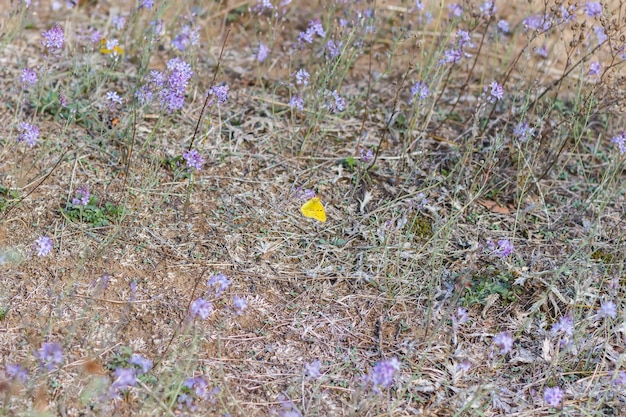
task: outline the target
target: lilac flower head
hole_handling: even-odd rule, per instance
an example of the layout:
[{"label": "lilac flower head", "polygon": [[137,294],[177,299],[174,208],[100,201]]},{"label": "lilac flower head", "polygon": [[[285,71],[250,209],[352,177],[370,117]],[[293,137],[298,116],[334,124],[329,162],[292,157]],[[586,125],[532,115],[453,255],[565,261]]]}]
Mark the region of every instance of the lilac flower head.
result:
[{"label": "lilac flower head", "polygon": [[366,377],[366,382],[371,384],[372,388],[375,393],[380,393],[380,388],[389,388],[392,384],[394,375],[400,368],[400,363],[395,357],[390,359],[379,362],[370,371]]},{"label": "lilac flower head", "polygon": [[372,149],[359,148],[359,154],[362,162],[367,163],[371,162],[373,160],[374,156]]},{"label": "lilac flower head", "polygon": [[338,57],[341,53],[342,48],[343,44],[342,42],[336,42],[332,40],[329,40],[327,44],[327,48],[330,58],[334,59]]},{"label": "lilac flower head", "polygon": [[195,150],[193,149],[188,151],[183,154],[183,157],[186,161],[187,168],[194,169],[197,171],[201,170],[204,162],[204,158]]},{"label": "lilac flower head", "polygon": [[258,49],[255,55],[256,55],[256,60],[260,63],[264,62],[267,58],[268,57],[269,49],[266,45],[261,42],[260,41]]},{"label": "lilac flower head", "polygon": [[507,21],[505,20],[500,20],[497,24],[497,28],[503,33],[509,33],[510,31],[509,25]]},{"label": "lilac flower head", "polygon": [[318,379],[321,374],[321,365],[320,361],[316,359],[316,360],[310,363],[305,363],[305,375],[310,378],[313,379]]},{"label": "lilac flower head", "polygon": [[114,373],[115,379],[111,386],[111,391],[118,392],[134,386],[136,385],[137,381],[135,368],[117,368]]},{"label": "lilac flower head", "polygon": [[234,296],[233,297],[233,305],[235,312],[236,315],[242,315],[246,309],[247,307],[247,303],[245,299],[236,295]]},{"label": "lilac flower head", "polygon": [[518,122],[513,131],[513,135],[517,137],[520,142],[525,142],[529,140],[534,134],[534,128],[530,128],[529,123],[523,121]]},{"label": "lilac flower head", "polygon": [[119,31],[121,31],[123,28],[126,22],[126,18],[120,15],[114,15],[112,18],[112,23],[115,28]]},{"label": "lilac flower head", "polygon": [[40,236],[35,242],[37,251],[37,255],[40,257],[44,257],[51,253],[51,252],[53,248],[53,244],[52,239],[46,236]]},{"label": "lilac flower head", "polygon": [[409,210],[420,210],[424,208],[427,203],[428,205],[428,199],[426,198],[424,193],[420,192],[421,193],[418,193],[415,199],[413,199],[409,200]]},{"label": "lilac flower head", "polygon": [[501,332],[494,337],[492,342],[496,347],[500,349],[500,354],[504,355],[510,352],[512,348],[514,340],[510,332]]},{"label": "lilac flower head", "polygon": [[172,41],[172,45],[177,49],[181,51],[184,51],[191,46],[195,46],[199,44],[199,33],[197,28],[193,28],[191,24],[187,24],[182,27],[180,31]]},{"label": "lilac flower head", "polygon": [[617,317],[617,307],[615,303],[611,301],[606,301],[602,303],[601,302],[601,306],[598,312],[598,319],[606,318],[608,317],[613,318],[613,319]]},{"label": "lilac flower head", "polygon": [[295,75],[296,79],[296,84],[301,85],[308,85],[310,74],[304,69],[299,69],[296,73]]},{"label": "lilac flower head", "polygon": [[616,143],[618,145],[619,149],[622,154],[626,153],[626,131],[624,131],[613,137],[611,140],[612,143]]},{"label": "lilac flower head", "polygon": [[132,354],[132,355],[129,361],[130,364],[138,366],[140,370],[139,374],[143,374],[147,372],[151,368],[153,363],[149,359],[145,358],[141,355],[137,354]]},{"label": "lilac flower head", "polygon": [[[222,104],[226,102],[228,98],[229,86],[225,84],[223,85],[213,86],[209,89],[208,94],[211,95],[215,95],[216,98],[217,96],[217,102],[218,104]],[[212,98],[209,105],[213,105],[214,101]]]},{"label": "lilac flower head", "polygon": [[256,5],[255,6],[252,10],[256,13],[260,14],[264,12],[266,10],[273,10],[274,6],[272,5],[270,0],[258,0]]},{"label": "lilac flower head", "polygon": [[303,110],[304,108],[304,103],[303,99],[296,95],[295,95],[293,96],[292,96],[289,102],[289,106],[292,108],[299,110]]},{"label": "lilac flower head", "polygon": [[216,297],[219,297],[230,285],[230,281],[222,272],[220,274],[213,276],[208,280],[207,285],[209,287],[215,287]]},{"label": "lilac flower head", "polygon": [[157,90],[159,90],[158,95],[161,104],[171,112],[181,109],[184,105],[185,93],[190,80],[193,75],[190,65],[180,58],[174,58],[169,60],[166,66],[167,70],[167,74],[165,78],[162,74],[157,71],[151,72],[152,83]]},{"label": "lilac flower head", "polygon": [[603,44],[608,38],[604,29],[602,26],[594,26],[594,29],[593,29],[597,39],[599,45]]},{"label": "lilac flower head", "polygon": [[345,99],[339,96],[338,92],[335,90],[331,92],[327,91],[325,94],[326,98],[326,107],[330,112],[335,113],[343,111],[345,108]]},{"label": "lilac flower head", "polygon": [[[498,82],[495,81],[491,82],[489,86],[490,90],[490,94],[489,101],[493,103],[502,99],[504,95],[503,87],[502,87]],[[487,91],[487,87],[485,87],[485,91]]]},{"label": "lilac flower head", "polygon": [[213,311],[213,307],[211,303],[201,298],[198,298],[192,302],[190,308],[191,316],[194,317],[200,316],[203,319],[207,319],[212,312]]},{"label": "lilac flower head", "polygon": [[154,0],[140,0],[139,8],[152,9],[154,5]]},{"label": "lilac flower head", "polygon": [[37,84],[38,79],[37,75],[34,70],[28,68],[24,68],[23,70],[22,68],[22,74],[20,77],[20,81],[24,87],[26,87],[33,86],[36,82]]},{"label": "lilac flower head", "polygon": [[60,52],[63,46],[64,40],[64,32],[61,26],[57,23],[50,29],[42,33],[42,38],[41,43],[49,52],[53,53]]},{"label": "lilac flower head", "polygon": [[591,18],[601,16],[602,14],[602,4],[599,2],[593,2],[587,1],[584,8],[586,15]]},{"label": "lilac flower head", "polygon": [[461,49],[470,48],[474,48],[475,44],[471,41],[471,37],[469,33],[469,32],[462,30],[458,30],[455,35],[457,44]]},{"label": "lilac flower head", "polygon": [[82,184],[76,191],[75,197],[73,198],[72,203],[74,205],[78,205],[87,206],[91,197],[91,195],[88,184]]},{"label": "lilac flower head", "polygon": [[554,335],[562,334],[568,337],[572,337],[574,332],[574,326],[573,319],[570,313],[566,315],[561,316],[557,322],[552,325],[551,329],[551,333]]},{"label": "lilac flower head", "polygon": [[591,76],[595,76],[600,75],[601,71],[602,71],[602,67],[600,63],[596,61],[595,61],[590,64],[589,75]]},{"label": "lilac flower head", "polygon": [[544,44],[543,46],[536,48],[534,51],[536,55],[543,58],[547,58],[548,57],[548,53],[547,48]]},{"label": "lilac flower head", "polygon": [[8,376],[12,381],[16,381],[23,384],[27,381],[28,377],[28,373],[25,368],[18,364],[7,364],[6,368],[6,372]]},{"label": "lilac flower head", "polygon": [[459,18],[461,17],[463,13],[463,9],[461,5],[454,3],[456,4],[450,4],[448,7],[448,17],[451,18]]},{"label": "lilac flower head", "polygon": [[63,362],[63,358],[62,347],[60,343],[56,342],[44,342],[38,352],[38,357],[41,362],[42,366],[49,370],[54,370],[57,366]]},{"label": "lilac flower head", "polygon": [[195,395],[199,398],[205,399],[209,396],[208,387],[208,383],[206,379],[200,375],[196,377],[190,377],[184,381],[183,386],[189,389],[194,391]]},{"label": "lilac flower head", "polygon": [[489,16],[495,13],[497,9],[495,6],[493,1],[485,1],[479,8],[479,12],[480,10],[481,14]]},{"label": "lilac flower head", "polygon": [[430,94],[430,92],[426,83],[421,82],[417,81],[411,88],[411,97],[408,104],[412,104],[416,96],[418,101],[422,101],[426,99]]},{"label": "lilac flower head", "polygon": [[493,254],[502,258],[505,258],[511,255],[514,251],[513,244],[509,240],[505,239],[501,239],[497,241],[499,242],[497,248],[494,243],[490,241],[487,244],[489,248],[493,253]]},{"label": "lilac flower head", "polygon": [[548,405],[552,407],[558,407],[561,403],[563,399],[564,394],[561,388],[557,387],[550,387],[545,389],[543,398]]},{"label": "lilac flower head", "polygon": [[322,25],[320,20],[311,20],[307,29],[306,32],[301,32],[298,37],[298,41],[301,43],[313,43],[313,38],[316,33],[319,37],[323,38],[327,35]]},{"label": "lilac flower head", "polygon": [[40,131],[38,127],[31,124],[25,122],[21,122],[18,126],[18,130],[20,133],[17,138],[16,137],[17,142],[25,142],[30,148],[34,147],[37,143],[38,138]]},{"label": "lilac flower head", "polygon": [[108,91],[106,94],[106,100],[111,102],[111,109],[113,109],[115,104],[116,104],[122,105],[122,100],[118,93],[114,91]]}]

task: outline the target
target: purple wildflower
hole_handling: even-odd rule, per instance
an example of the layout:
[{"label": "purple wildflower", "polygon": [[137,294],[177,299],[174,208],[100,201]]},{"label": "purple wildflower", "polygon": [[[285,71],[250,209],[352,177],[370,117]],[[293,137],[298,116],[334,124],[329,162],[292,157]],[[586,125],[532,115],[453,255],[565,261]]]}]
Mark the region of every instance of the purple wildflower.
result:
[{"label": "purple wildflower", "polygon": [[51,253],[51,252],[53,248],[53,244],[52,239],[46,236],[40,236],[35,242],[37,251],[37,255],[40,257],[44,257]]},{"label": "purple wildflower", "polygon": [[426,99],[430,94],[430,92],[426,83],[421,82],[417,81],[411,88],[411,97],[409,100],[409,104],[412,104],[416,96],[418,101],[422,101]]},{"label": "purple wildflower", "polygon": [[557,322],[552,325],[551,329],[551,333],[554,335],[563,334],[569,337],[573,336],[574,330],[574,325],[572,316],[568,313],[567,315],[561,316]]},{"label": "purple wildflower", "polygon": [[186,160],[186,164],[189,169],[194,168],[197,172],[201,170],[204,162],[204,158],[195,150],[193,149],[188,151],[183,154],[183,158]]},{"label": "purple wildflower", "polygon": [[319,360],[316,360],[310,363],[305,363],[305,375],[312,379],[318,379],[321,374],[321,364]]},{"label": "purple wildflower", "polygon": [[36,145],[40,131],[38,127],[31,124],[25,122],[21,122],[18,126],[18,130],[20,133],[17,138],[16,137],[17,142],[26,142],[27,145],[32,148]]},{"label": "purple wildflower", "polygon": [[296,73],[295,75],[296,79],[296,84],[301,85],[308,85],[310,74],[304,69],[299,69]]},{"label": "purple wildflower", "polygon": [[120,15],[114,15],[112,18],[112,23],[115,28],[119,31],[121,31],[123,28],[126,22],[126,18]]},{"label": "purple wildflower", "polygon": [[379,394],[381,388],[387,388],[392,386],[394,374],[399,370],[401,365],[396,357],[382,361],[376,364],[373,369],[372,368],[364,380],[371,385],[374,392]]},{"label": "purple wildflower", "polygon": [[290,107],[299,110],[303,110],[304,108],[304,103],[303,99],[296,95],[295,95],[291,97],[289,104]]},{"label": "purple wildflower", "polygon": [[[504,95],[503,87],[498,83],[498,82],[495,81],[491,82],[489,86],[490,90],[490,94],[489,101],[493,103],[502,99]],[[487,87],[485,87],[485,92],[487,91]]]},{"label": "purple wildflower", "polygon": [[118,392],[134,386],[136,385],[137,381],[135,368],[117,368],[114,373],[115,379],[111,386],[111,391]]},{"label": "purple wildflower", "polygon": [[258,0],[256,5],[255,6],[252,10],[257,13],[260,14],[264,12],[266,10],[271,10],[275,7],[272,5],[270,0]]},{"label": "purple wildflower", "polygon": [[598,319],[606,318],[609,317],[614,319],[617,315],[617,307],[615,303],[611,301],[606,301],[602,303],[601,302],[601,306],[598,312]]},{"label": "purple wildflower", "polygon": [[269,49],[266,45],[261,42],[260,41],[256,54],[256,58],[259,63],[260,63],[264,62],[267,58],[268,57]]},{"label": "purple wildflower", "polygon": [[115,104],[123,105],[122,104],[122,100],[118,93],[114,91],[110,91],[106,93],[106,100],[110,101],[111,103],[111,109],[113,109]]},{"label": "purple wildflower", "polygon": [[56,342],[44,342],[38,352],[38,357],[41,362],[42,366],[49,370],[52,370],[56,369],[56,365],[62,364],[63,358],[62,347],[60,343]]},{"label": "purple wildflower", "polygon": [[618,145],[619,149],[622,154],[626,153],[626,131],[624,131],[617,135],[612,138],[610,142],[615,143]]},{"label": "purple wildflower", "polygon": [[543,398],[548,405],[552,407],[556,407],[560,405],[563,399],[564,394],[561,388],[557,387],[550,387],[545,389]]},{"label": "purple wildflower", "polygon": [[424,193],[421,192],[417,194],[416,198],[409,201],[409,210],[414,210],[412,209],[420,210],[424,208],[424,207],[428,202],[427,198],[426,198]]},{"label": "purple wildflower", "polygon": [[600,63],[596,61],[595,61],[590,64],[589,75],[591,76],[595,76],[600,75],[601,71],[602,71],[602,67]]},{"label": "purple wildflower", "polygon": [[481,14],[489,16],[495,13],[497,9],[495,6],[493,1],[485,1],[479,8],[479,12],[480,10]]},{"label": "purple wildflower", "polygon": [[23,70],[22,68],[22,74],[20,77],[20,81],[24,87],[33,86],[36,82],[37,84],[38,79],[37,75],[34,70],[28,68],[24,68]]},{"label": "purple wildflower", "polygon": [[448,49],[443,52],[443,56],[439,61],[439,65],[449,64],[453,64],[458,62],[462,59],[463,55],[463,52],[459,49]]},{"label": "purple wildflower", "polygon": [[154,1],[152,0],[140,0],[139,8],[152,9],[154,5]]},{"label": "purple wildflower", "polygon": [[448,17],[451,18],[460,18],[463,14],[463,9],[461,5],[454,3],[456,4],[450,4],[448,7]]},{"label": "purple wildflower", "polygon": [[[223,84],[225,85],[213,86],[211,87],[208,92],[209,95],[215,95],[216,98],[217,96],[217,101],[218,105],[226,102],[228,98],[229,87],[227,84]],[[211,105],[215,102],[212,98],[209,104]]]},{"label": "purple wildflower", "polygon": [[520,142],[525,142],[529,140],[534,134],[534,128],[530,128],[529,124],[524,121],[518,122],[513,131],[514,137],[515,135]]},{"label": "purple wildflower", "polygon": [[49,52],[54,53],[58,52],[62,49],[64,41],[64,32],[61,26],[57,23],[50,29],[42,33],[42,38],[41,43]]},{"label": "purple wildflower", "polygon": [[311,20],[307,29],[306,32],[301,32],[298,37],[300,43],[306,42],[307,43],[313,43],[313,36],[317,34],[319,37],[323,38],[327,35],[322,25],[320,20]]},{"label": "purple wildflower", "polygon": [[87,206],[89,202],[91,195],[88,184],[82,184],[76,191],[75,197],[73,198],[72,203],[74,205],[78,205]]},{"label": "purple wildflower", "polygon": [[246,309],[247,307],[247,303],[245,299],[236,295],[234,296],[233,297],[233,305],[235,312],[236,315],[242,315]]},{"label": "purple wildflower", "polygon": [[141,372],[139,372],[139,374],[143,374],[147,372],[152,367],[152,363],[149,359],[145,358],[141,355],[137,354],[132,354],[132,355],[129,361],[130,364],[135,365],[141,368]]},{"label": "purple wildflower", "polygon": [[500,354],[504,355],[510,352],[512,348],[514,340],[510,332],[501,332],[494,337],[492,342],[496,347],[500,349]]},{"label": "purple wildflower", "polygon": [[359,148],[359,152],[360,156],[362,162],[367,163],[368,163],[372,161],[374,156],[372,149]]},{"label": "purple wildflower", "polygon": [[177,49],[181,51],[185,51],[189,46],[195,46],[199,44],[199,33],[197,28],[193,28],[191,24],[187,24],[182,27],[180,31],[172,41],[172,45]]},{"label": "purple wildflower", "polygon": [[198,298],[192,302],[190,308],[191,316],[194,317],[199,316],[203,319],[207,319],[212,312],[213,311],[213,307],[211,303],[201,298]]},{"label": "purple wildflower", "polygon": [[493,254],[502,258],[505,258],[511,255],[514,251],[514,246],[509,240],[505,239],[499,239],[498,242],[498,247],[496,247],[494,243],[490,241],[487,244],[489,248],[493,253]]},{"label": "purple wildflower", "polygon": [[534,51],[536,55],[543,58],[547,58],[548,57],[548,53],[547,49],[545,45],[542,46],[538,48],[537,49],[536,47]]},{"label": "purple wildflower", "polygon": [[23,384],[27,381],[28,377],[28,373],[25,368],[18,364],[7,364],[6,368],[6,372],[8,376],[11,380],[16,381]]},{"label": "purple wildflower", "polygon": [[603,27],[601,26],[595,26],[593,30],[595,34],[599,45],[603,44],[608,38]]},{"label": "purple wildflower", "polygon": [[185,91],[193,74],[190,65],[180,58],[173,58],[167,62],[167,76],[163,80],[163,74],[154,70],[151,74],[153,83],[157,89],[160,89],[158,96],[161,104],[171,112],[181,109],[184,105]]},{"label": "purple wildflower", "polygon": [[587,1],[584,8],[586,15],[591,18],[600,16],[602,13],[602,6],[600,2],[591,2]]},{"label": "purple wildflower", "polygon": [[342,112],[345,108],[345,99],[339,96],[338,92],[335,90],[331,92],[327,91],[326,94],[326,106],[329,111],[333,113]]},{"label": "purple wildflower", "polygon": [[505,20],[500,20],[497,25],[497,28],[503,33],[509,33],[510,31],[509,25],[507,21]]},{"label": "purple wildflower", "polygon": [[210,394],[208,390],[208,383],[206,379],[201,376],[187,378],[182,385],[190,390],[193,390],[195,394],[198,398],[207,399]]},{"label": "purple wildflower", "polygon": [[342,42],[336,42],[332,40],[329,40],[327,44],[327,49],[329,53],[330,58],[334,58],[338,57],[341,53],[342,48],[343,44]]},{"label": "purple wildflower", "polygon": [[222,272],[220,274],[213,276],[208,280],[207,285],[209,287],[215,287],[216,297],[219,297],[230,285],[230,281]]}]

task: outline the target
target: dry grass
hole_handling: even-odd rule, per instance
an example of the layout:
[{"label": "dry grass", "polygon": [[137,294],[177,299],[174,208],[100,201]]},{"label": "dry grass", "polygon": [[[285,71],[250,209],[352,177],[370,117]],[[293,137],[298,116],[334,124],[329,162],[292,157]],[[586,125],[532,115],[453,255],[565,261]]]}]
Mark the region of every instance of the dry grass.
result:
[{"label": "dry grass", "polygon": [[[51,78],[72,92],[72,80],[90,87],[69,99],[83,103],[85,121],[66,125],[60,117],[43,113],[22,95],[18,80],[23,67],[41,65],[40,33],[59,20],[76,29],[111,24],[109,13],[124,5],[102,3],[64,15],[45,12],[46,6],[1,50],[3,103],[0,113],[7,127],[34,116],[43,134],[33,150],[14,142],[14,126],[1,135],[0,184],[19,191],[0,215],[0,247],[13,261],[0,265],[0,415],[174,415],[183,380],[200,374],[221,391],[214,402],[201,400],[192,415],[287,415],[281,398],[289,398],[304,416],[449,415],[558,415],[543,399],[544,388],[558,386],[564,390],[563,415],[623,415],[625,388],[610,381],[623,363],[624,165],[609,139],[624,119],[594,99],[619,83],[619,68],[602,83],[590,83],[581,75],[566,77],[558,94],[527,113],[541,127],[534,142],[519,146],[510,140],[516,120],[504,105],[481,114],[477,101],[484,86],[501,75],[526,42],[524,35],[499,40],[489,36],[470,79],[465,65],[440,84],[441,100],[417,123],[410,126],[409,89],[423,69],[416,58],[445,33],[446,27],[415,28],[415,15],[402,13],[403,2],[377,4],[381,25],[366,41],[366,51],[351,64],[338,88],[350,108],[341,114],[290,110],[287,82],[296,69],[318,62],[309,52],[289,55],[287,47],[311,19],[330,10],[317,4],[298,7],[274,27],[253,14],[229,15],[243,2],[204,5],[198,21],[204,46],[193,53],[195,78],[182,111],[168,116],[133,110],[109,113],[103,94],[115,89],[130,103],[141,51],[128,35],[127,58],[105,72],[108,56],[82,53],[78,47],[50,68]],[[545,38],[551,53],[547,61],[526,53],[511,73],[507,95],[533,100],[563,73],[569,31]],[[230,85],[230,100],[203,117],[194,144],[207,159],[202,171],[185,179],[163,163],[182,153],[190,142],[218,61],[217,82]],[[84,182],[99,199],[124,208],[124,214],[105,226],[71,220],[62,210]],[[103,398],[114,378],[112,369],[126,348],[155,362],[145,379],[120,398]],[[190,302],[204,293],[208,277],[223,272],[233,283],[208,320],[188,320]],[[360,380],[375,363],[394,356],[403,364],[391,388],[375,395]],[[313,188],[324,202],[329,220],[325,224],[302,218],[294,189]],[[57,372],[39,369],[34,355],[45,341],[59,341],[65,358]],[[577,325],[573,343],[565,348],[549,330],[560,317],[570,314]],[[256,37],[274,36],[270,59],[261,66],[251,56]],[[503,260],[486,250],[488,241],[509,238],[516,251]],[[501,356],[491,342],[495,335],[507,330],[516,338],[512,352]],[[29,381],[20,385],[1,373],[5,366],[17,363],[29,369]],[[53,237],[53,254],[37,258],[31,244],[41,235]],[[358,147],[381,148],[375,165],[368,170],[358,157]],[[511,2],[499,12],[512,25],[529,11]],[[598,306],[607,299],[617,303],[617,318],[597,321]],[[150,56],[150,69],[162,69],[174,53],[166,48]],[[82,62],[107,83],[88,83],[74,72]],[[323,365],[320,379],[306,378],[304,366],[318,358]],[[450,320],[460,306],[468,308],[470,321],[455,327]],[[244,315],[233,315],[231,297],[242,296],[249,305]],[[394,27],[407,27],[407,36],[394,43]],[[429,200],[422,209],[412,209],[421,192]],[[106,124],[109,115],[121,118],[113,129]],[[478,46],[483,34],[478,29],[471,37]]]}]

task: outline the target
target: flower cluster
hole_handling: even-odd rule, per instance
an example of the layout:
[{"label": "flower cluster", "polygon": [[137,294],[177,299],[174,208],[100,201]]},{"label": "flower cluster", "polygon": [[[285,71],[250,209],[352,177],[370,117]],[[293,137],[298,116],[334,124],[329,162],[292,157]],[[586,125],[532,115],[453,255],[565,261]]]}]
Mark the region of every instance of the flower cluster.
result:
[{"label": "flower cluster", "polygon": [[155,91],[162,107],[166,108],[170,113],[179,110],[183,107],[185,98],[185,93],[190,80],[193,75],[190,65],[180,58],[174,58],[169,60],[166,66],[166,72],[154,71],[150,72],[150,81],[139,89],[136,94],[141,104],[145,104],[153,102]]},{"label": "flower cluster", "polygon": [[17,142],[25,142],[30,148],[34,147],[37,143],[40,132],[39,128],[31,124],[25,122],[21,122],[18,126],[18,130],[20,133],[17,138],[16,137]]},{"label": "flower cluster", "polygon": [[497,246],[491,241],[487,242],[488,247],[493,254],[501,258],[505,258],[511,255],[514,251],[514,246],[509,240],[505,239],[499,239]]},{"label": "flower cluster", "polygon": [[53,370],[57,369],[57,365],[61,364],[63,361],[63,356],[62,347],[60,343],[56,342],[44,342],[38,352],[38,358],[40,361],[41,366],[48,370]]},{"label": "flower cluster", "polygon": [[396,372],[400,370],[401,364],[396,357],[379,362],[368,372],[364,378],[364,382],[368,385],[370,385],[373,391],[378,394],[381,392],[381,388],[389,388],[393,383],[393,379]]},{"label": "flower cluster", "polygon": [[64,41],[65,41],[63,28],[57,23],[50,29],[42,33],[42,37],[41,44],[46,48],[49,53],[56,53],[60,52],[63,47]]}]

